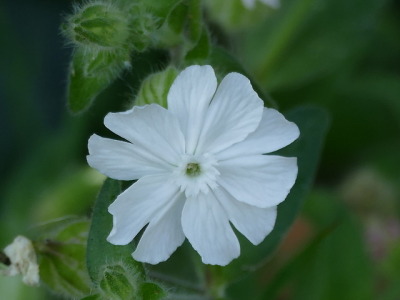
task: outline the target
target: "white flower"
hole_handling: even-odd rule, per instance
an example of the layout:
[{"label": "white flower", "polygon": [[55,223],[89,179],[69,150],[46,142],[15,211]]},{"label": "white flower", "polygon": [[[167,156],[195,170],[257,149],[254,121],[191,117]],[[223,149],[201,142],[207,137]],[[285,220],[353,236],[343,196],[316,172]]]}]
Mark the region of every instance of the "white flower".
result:
[{"label": "white flower", "polygon": [[133,254],[135,260],[155,264],[165,260],[181,245],[186,237],[201,256],[204,263],[226,265],[240,254],[239,243],[230,222],[256,246],[272,231],[276,217],[276,206],[285,199],[294,183],[297,175],[297,159],[263,154],[275,151],[293,142],[300,135],[296,124],[287,121],[277,110],[264,108],[262,100],[257,96],[247,78],[237,73],[230,73],[222,81],[217,90],[217,80],[211,66],[191,66],[180,73],[172,85],[168,94],[168,110],[154,104],[138,107],[124,113],[109,113],[105,118],[105,126],[129,142],[112,140],[93,135],[89,140],[89,154],[87,158],[90,165],[111,178],[122,180],[140,179],[121,194],[108,208],[113,217],[113,228],[108,238],[109,242],[118,245],[127,244],[148,224]]},{"label": "white flower", "polygon": [[4,250],[4,254],[9,258],[11,264],[6,270],[2,270],[2,274],[8,276],[14,276],[18,274],[22,274],[22,279],[25,284],[33,286],[39,284],[39,268],[37,262],[36,254],[32,244],[30,240],[23,236],[17,236],[11,244],[7,246]]},{"label": "white flower", "polygon": [[[267,5],[273,8],[279,8],[280,6],[280,0],[262,0],[260,1]],[[253,9],[257,0],[242,0],[243,5],[248,9]]]}]

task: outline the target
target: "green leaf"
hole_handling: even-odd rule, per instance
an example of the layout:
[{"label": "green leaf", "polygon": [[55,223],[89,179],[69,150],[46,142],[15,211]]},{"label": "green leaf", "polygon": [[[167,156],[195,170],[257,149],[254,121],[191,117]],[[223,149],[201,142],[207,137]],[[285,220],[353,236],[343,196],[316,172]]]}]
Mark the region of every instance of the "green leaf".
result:
[{"label": "green leaf", "polygon": [[[203,36],[204,27],[202,17],[202,7],[199,0],[192,0],[190,1],[182,1],[177,3],[171,10],[162,28],[155,34],[155,38],[159,46],[164,47],[175,48],[172,52],[173,59],[179,65],[180,61],[186,53],[198,45],[201,38],[203,38],[201,44],[205,44],[205,40],[209,36]],[[206,52],[208,55],[209,49]],[[202,47],[204,51],[206,48]]]},{"label": "green leaf", "polygon": [[277,299],[285,290],[285,294],[296,295],[296,299],[303,300],[315,300],[324,299],[328,300],[343,299],[373,299],[373,278],[371,261],[366,252],[362,233],[357,219],[352,216],[340,202],[335,194],[317,191],[309,198],[305,207],[305,212],[308,218],[313,220],[315,228],[323,228],[309,244],[282,268],[276,276],[269,284],[259,299]]},{"label": "green leaf", "polygon": [[149,277],[163,282],[185,292],[196,293],[198,294],[204,284],[202,274],[204,267],[199,258],[195,253],[189,242],[186,240],[171,256],[169,259],[156,265],[147,265],[146,268],[148,271]]},{"label": "green leaf", "polygon": [[167,18],[166,22],[168,26],[168,28],[176,34],[180,34],[183,32],[186,21],[187,10],[187,6],[185,3],[181,2],[176,5],[171,11]]},{"label": "green leaf", "polygon": [[297,179],[295,184],[286,200],[278,206],[278,214],[276,224],[272,232],[260,245],[256,246],[249,243],[245,238],[240,235],[241,249],[241,256],[223,269],[225,278],[232,279],[237,277],[244,272],[249,272],[260,266],[274,251],[292,224],[302,206],[305,197],[312,186],[324,140],[328,127],[328,117],[325,111],[318,108],[310,107],[300,107],[289,111],[286,115],[287,119],[296,123],[300,130],[300,136],[298,140],[278,153],[277,154],[290,157],[297,157],[299,171]]},{"label": "green leaf", "polygon": [[86,297],[79,299],[82,300],[102,300],[102,297],[100,295],[96,294],[94,295],[86,296]]},{"label": "green leaf", "polygon": [[128,50],[102,51],[90,51],[79,48],[74,52],[69,72],[68,99],[68,106],[73,113],[78,113],[83,111],[90,106],[97,95],[101,92],[113,81],[118,77],[124,68],[130,67],[130,58]]},{"label": "green leaf", "polygon": [[[182,1],[183,0],[165,0],[161,1],[157,0],[139,0],[137,5],[143,6],[144,9],[149,11],[151,12],[162,20],[165,20],[170,12],[177,4],[178,3]],[[130,1],[132,0],[128,0],[126,1]]]},{"label": "green leaf", "polygon": [[199,0],[190,0],[188,3],[188,13],[187,17],[188,23],[188,29],[187,36],[189,40],[193,43],[197,43],[202,33],[203,24],[202,17],[202,12],[201,1]]},{"label": "green leaf", "polygon": [[195,46],[190,50],[188,52],[185,57],[186,62],[189,64],[204,63],[205,61],[209,56],[211,52],[211,46],[210,37],[207,29],[205,28],[204,27],[202,33]]},{"label": "green leaf", "polygon": [[[132,258],[131,253],[133,252],[132,245],[120,246],[113,245],[105,240],[112,228],[112,216],[108,212],[108,207],[121,192],[121,187],[119,182],[111,179],[107,179],[102,188],[96,201],[95,206],[93,211],[92,222],[89,234],[87,250],[87,264],[90,277],[102,298],[107,299],[136,299],[140,300],[155,299],[157,295],[164,295],[165,293],[161,287],[154,283],[145,282],[146,278],[143,265]],[[148,296],[152,295],[153,298],[143,298],[142,294]]]},{"label": "green leaf", "polygon": [[40,276],[41,280],[54,292],[69,297],[81,297],[89,293],[91,288],[91,283],[87,271],[85,263],[86,245],[87,236],[89,223],[87,219],[70,217],[46,224],[40,228],[40,233],[42,238],[35,242],[35,247],[39,256]]},{"label": "green leaf", "polygon": [[149,282],[145,282],[147,283],[143,283],[141,287],[141,295],[143,300],[158,300],[163,299],[166,295],[165,291],[156,284]]},{"label": "green leaf", "polygon": [[355,64],[360,58],[365,46],[371,39],[373,32],[377,26],[378,16],[385,1],[365,0],[308,0],[300,1],[290,0],[282,3],[282,7],[277,14],[263,23],[258,29],[242,36],[246,39],[238,42],[245,51],[241,55],[247,59],[246,64],[269,89],[286,89],[290,87],[296,87],[330,74],[344,65]]},{"label": "green leaf", "polygon": [[92,221],[90,228],[87,247],[87,266],[90,277],[94,284],[98,285],[103,277],[105,266],[118,265],[122,262],[129,268],[132,268],[133,272],[138,271],[143,272],[143,268],[141,264],[134,261],[130,254],[134,251],[132,245],[120,246],[113,245],[106,240],[112,228],[112,216],[108,211],[108,207],[121,192],[120,184],[118,181],[107,179],[103,185],[97,199],[93,210]]}]

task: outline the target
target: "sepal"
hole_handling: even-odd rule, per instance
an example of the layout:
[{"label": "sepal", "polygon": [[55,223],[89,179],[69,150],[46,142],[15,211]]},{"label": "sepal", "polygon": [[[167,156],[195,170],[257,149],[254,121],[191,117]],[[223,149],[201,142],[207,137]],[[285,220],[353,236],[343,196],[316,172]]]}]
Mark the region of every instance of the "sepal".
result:
[{"label": "sepal", "polygon": [[140,106],[155,103],[167,109],[167,98],[168,92],[171,86],[178,74],[178,72],[174,67],[169,67],[163,71],[151,74],[143,81],[140,88],[138,93],[134,104]]}]

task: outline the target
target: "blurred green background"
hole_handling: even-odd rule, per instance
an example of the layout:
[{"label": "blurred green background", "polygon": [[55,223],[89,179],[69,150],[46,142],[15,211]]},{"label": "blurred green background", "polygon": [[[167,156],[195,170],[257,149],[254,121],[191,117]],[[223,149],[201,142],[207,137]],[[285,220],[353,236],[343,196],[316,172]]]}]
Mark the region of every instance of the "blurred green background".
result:
[{"label": "blurred green background", "polygon": [[[280,10],[273,11],[259,3],[254,11],[240,11],[239,0],[214,1],[208,0],[206,16],[213,32],[212,39],[230,50],[239,60],[258,85],[275,99],[282,112],[301,104],[313,105],[325,108],[331,116],[331,126],[325,144],[315,184],[296,223],[272,259],[252,276],[232,285],[229,293],[240,299],[400,299],[400,93],[400,1],[383,0],[283,0]],[[132,71],[125,74],[100,95],[93,107],[84,114],[72,116],[67,113],[65,95],[68,65],[72,49],[66,46],[59,29],[64,15],[72,11],[72,1],[40,0],[5,1],[0,2],[0,168],[2,176],[0,183],[0,247],[7,245],[18,234],[29,235],[34,225],[67,215],[89,215],[92,204],[104,178],[86,166],[85,157],[88,137],[94,132],[108,135],[101,122],[107,111],[126,109],[131,94],[138,86],[138,78],[153,70],[152,61],[164,54],[152,53],[133,61]],[[44,299],[44,289],[23,287],[17,278],[0,278],[0,290],[5,299]]]}]

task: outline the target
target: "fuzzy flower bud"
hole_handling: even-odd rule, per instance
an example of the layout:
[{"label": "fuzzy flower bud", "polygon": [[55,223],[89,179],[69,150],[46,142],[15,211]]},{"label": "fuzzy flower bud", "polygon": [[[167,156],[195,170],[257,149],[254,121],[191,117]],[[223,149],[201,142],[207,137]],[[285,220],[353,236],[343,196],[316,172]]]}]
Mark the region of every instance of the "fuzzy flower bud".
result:
[{"label": "fuzzy flower bud", "polygon": [[158,104],[166,108],[167,106],[167,95],[170,88],[173,82],[177,76],[179,72],[174,68],[170,67],[166,69],[166,70],[149,75],[143,82],[136,97],[135,105],[141,106],[154,103]]},{"label": "fuzzy flower bud", "polygon": [[127,12],[117,6],[110,3],[100,1],[96,1],[75,8],[75,13],[69,17],[63,27],[65,35],[75,44],[82,46],[101,50],[110,49],[116,49],[125,47],[130,34],[129,23],[129,16]]},{"label": "fuzzy flower bud", "polygon": [[107,299],[135,299],[137,292],[137,288],[133,286],[129,279],[129,275],[122,266],[118,265],[112,266],[107,266],[104,271],[103,277],[101,281],[99,286],[102,293]]}]

